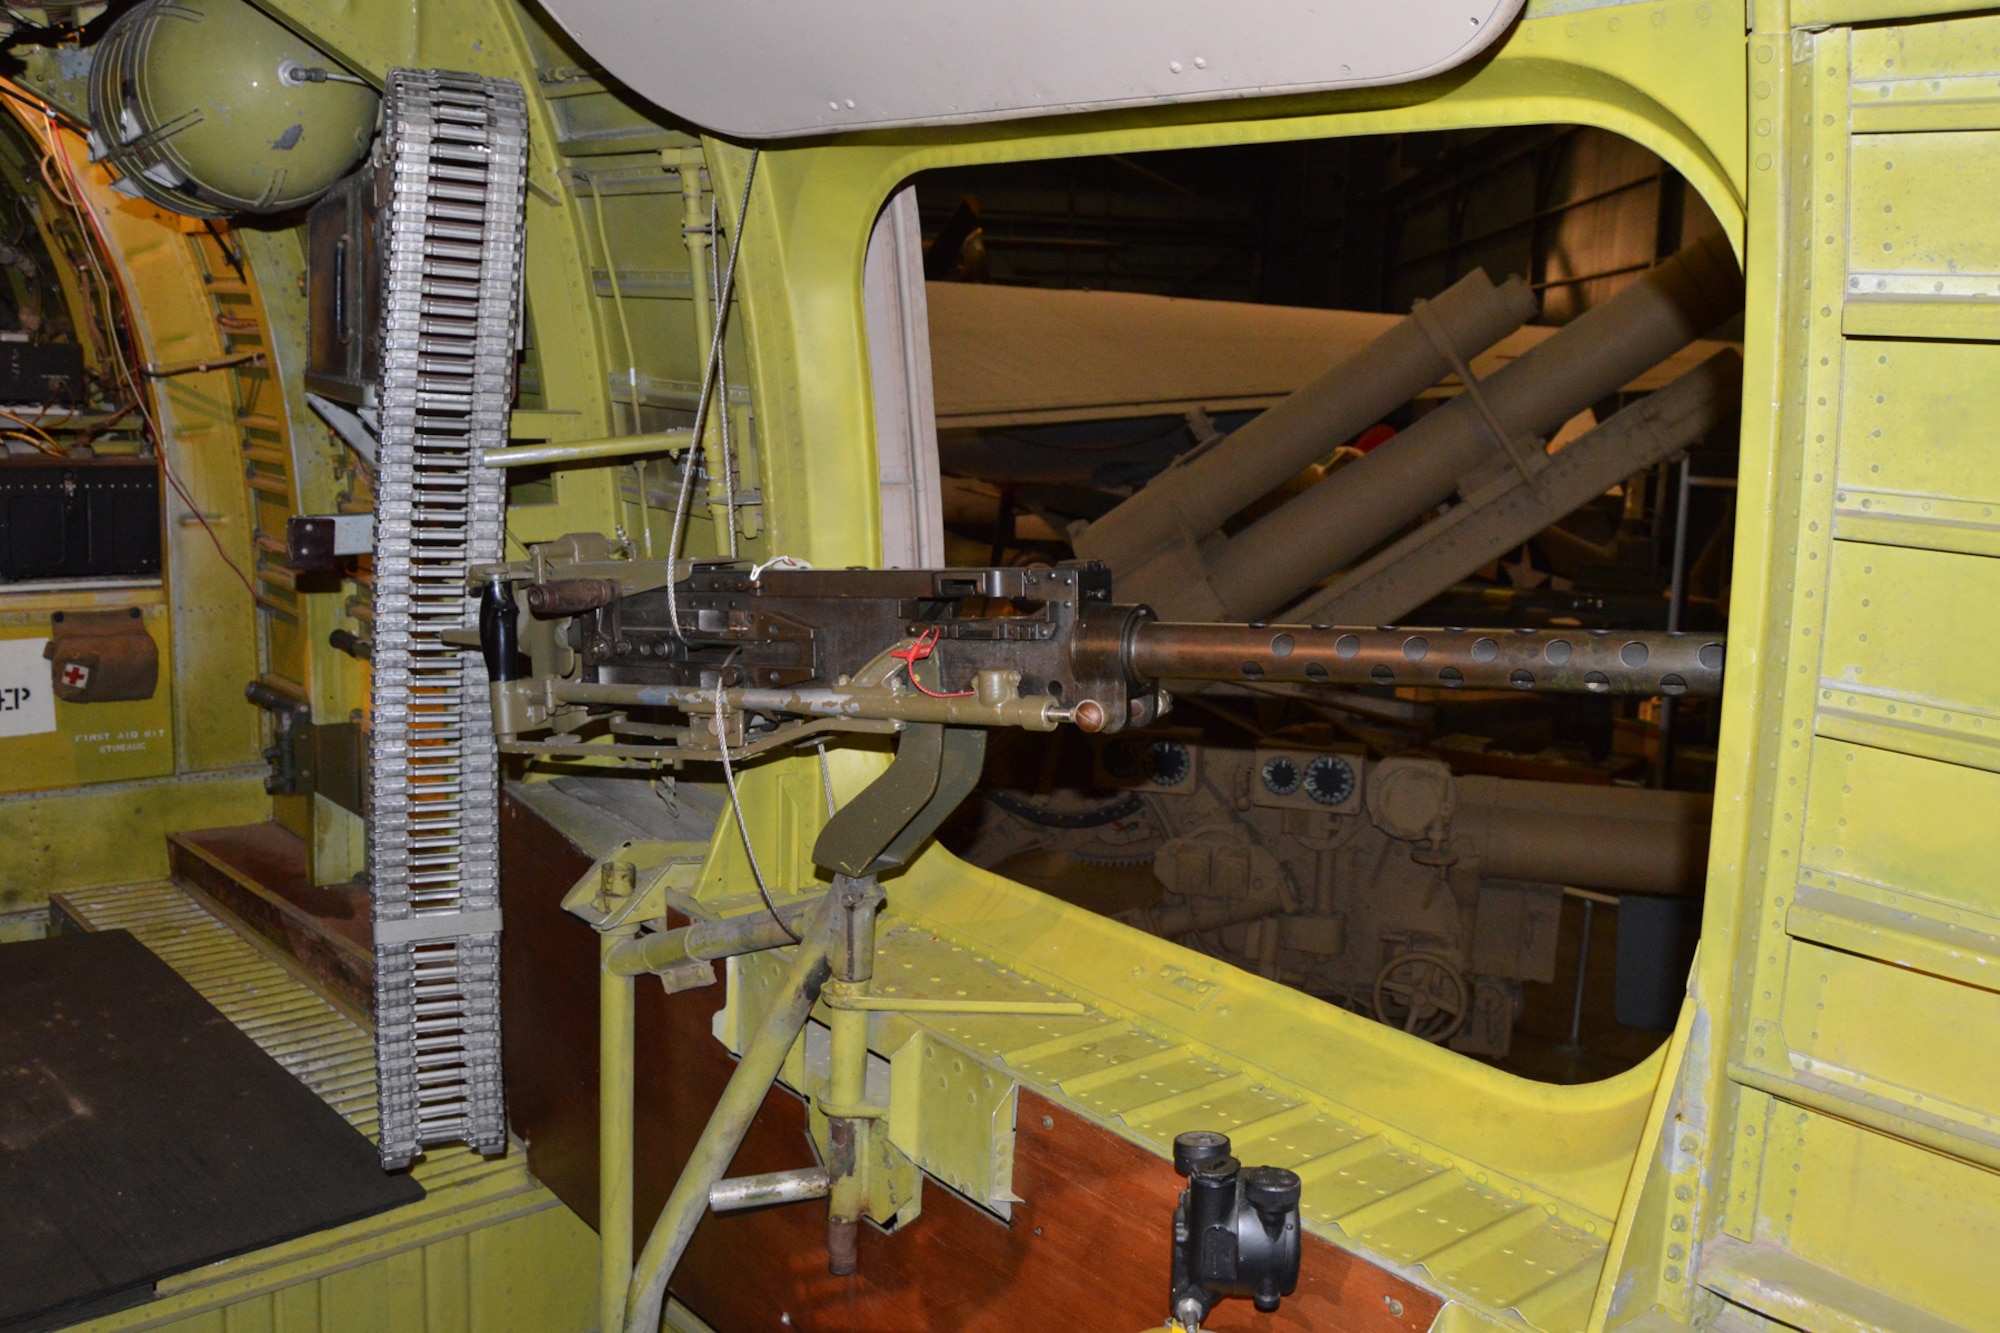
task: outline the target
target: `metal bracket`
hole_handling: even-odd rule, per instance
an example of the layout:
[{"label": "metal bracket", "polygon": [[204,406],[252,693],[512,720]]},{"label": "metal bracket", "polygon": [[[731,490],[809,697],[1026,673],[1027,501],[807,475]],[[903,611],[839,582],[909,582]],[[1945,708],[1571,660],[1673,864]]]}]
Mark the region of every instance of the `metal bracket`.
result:
[{"label": "metal bracket", "polygon": [[294,573],[339,572],[344,561],[372,553],[374,546],[374,515],[337,513],[320,515],[293,515],[286,520],[287,565]]},{"label": "metal bracket", "polygon": [[973,1202],[1006,1220],[1019,1197],[1012,1188],[1018,1084],[1011,1076],[929,1032],[918,1031],[890,1056],[890,1114],[886,1123],[890,1143],[928,1173]]},{"label": "metal bracket", "polygon": [[833,1051],[830,1031],[821,1023],[811,1022],[788,1057],[782,1077],[808,1104],[808,1130],[823,1161],[833,1161],[832,1126],[836,1117],[858,1122],[853,1151],[866,1187],[867,1213],[879,1226],[892,1227],[908,1224],[922,1213],[922,1171],[892,1143],[890,1120],[892,1097],[890,1060],[871,1051],[867,1055],[860,1096],[851,1104],[831,1097]]},{"label": "metal bracket", "polygon": [[264,781],[265,790],[272,795],[293,795],[301,792],[300,769],[298,759],[299,737],[310,725],[310,708],[308,704],[259,681],[254,681],[245,686],[245,697],[256,706],[272,715],[274,730],[273,744],[262,751],[263,758],[272,766]]},{"label": "metal bracket", "polygon": [[[637,928],[641,923],[663,919],[669,906],[669,891],[692,889],[706,850],[697,844],[634,840],[622,843],[579,878],[562,899],[562,907],[604,934]],[[699,965],[705,975],[709,967],[704,961]]]},{"label": "metal bracket", "polygon": [[673,995],[684,991],[712,986],[715,982],[715,975],[711,964],[706,960],[692,960],[663,969],[653,974],[658,978],[666,994]]},{"label": "metal bracket", "polygon": [[245,698],[274,717],[273,743],[262,752],[271,769],[264,782],[266,792],[275,795],[320,795],[356,815],[366,816],[361,771],[363,740],[358,722],[313,724],[310,705],[260,681],[246,685]]},{"label": "metal bracket", "polygon": [[813,850],[815,863],[857,879],[903,865],[972,791],[981,773],[986,737],[984,729],[929,723],[907,724],[890,768],[836,813],[823,828]]},{"label": "metal bracket", "polygon": [[378,468],[379,445],[377,423],[374,412],[362,413],[316,393],[308,392],[305,396],[308,404],[327,424],[340,440],[350,448],[372,473]]}]

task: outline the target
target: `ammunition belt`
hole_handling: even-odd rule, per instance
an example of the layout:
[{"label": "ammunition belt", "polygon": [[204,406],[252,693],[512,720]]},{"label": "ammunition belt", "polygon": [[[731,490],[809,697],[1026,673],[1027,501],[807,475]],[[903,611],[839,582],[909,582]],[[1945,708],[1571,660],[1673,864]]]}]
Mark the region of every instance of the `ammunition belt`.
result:
[{"label": "ammunition belt", "polygon": [[503,479],[481,459],[506,441],[519,316],[527,135],[524,93],[512,82],[439,71],[394,70],[389,74],[373,168],[378,174],[381,328],[379,475],[374,565],[374,642],[368,862],[372,882],[381,1157],[386,1168],[405,1165],[427,1145],[463,1141],[482,1153],[500,1153],[506,1142],[499,1026],[498,765],[481,656],[443,641],[443,632],[476,627],[476,601],[467,595],[468,569],[503,557]]}]

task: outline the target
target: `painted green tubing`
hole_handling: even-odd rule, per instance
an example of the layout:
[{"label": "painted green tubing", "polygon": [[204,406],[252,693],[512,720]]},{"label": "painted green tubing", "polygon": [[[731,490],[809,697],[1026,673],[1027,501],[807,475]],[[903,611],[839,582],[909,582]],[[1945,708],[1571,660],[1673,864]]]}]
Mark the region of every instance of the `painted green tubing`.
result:
[{"label": "painted green tubing", "polygon": [[599,1208],[600,1260],[599,1289],[600,1329],[615,1330],[622,1323],[633,1264],[634,1040],[635,980],[616,973],[607,965],[615,949],[629,940],[629,932],[608,932],[600,938],[605,965],[600,974],[600,1181]]},{"label": "painted green tubing", "polygon": [[710,1190],[724,1175],[830,975],[827,914],[833,909],[824,901],[807,924],[771,1008],[765,1013],[708,1121],[640,1255],[626,1309],[626,1333],[657,1333],[668,1283],[695,1230],[707,1210]]},{"label": "painted green tubing", "polygon": [[[856,1270],[858,1223],[867,1208],[867,1183],[861,1158],[862,1138],[870,1131],[863,1120],[829,1113],[829,1272],[839,1277]],[[844,1110],[860,1105],[865,1098],[868,1016],[864,1011],[834,1007],[829,1014],[831,1064],[828,1093],[832,1107]],[[866,982],[834,982],[836,988],[865,989]]]},{"label": "painted green tubing", "polygon": [[689,446],[694,441],[691,429],[679,428],[663,431],[579,441],[531,444],[490,451],[482,458],[486,466],[503,468],[520,466],[563,465],[610,458],[620,458],[676,452]]},{"label": "painted green tubing", "polygon": [[769,911],[760,909],[734,917],[629,937],[605,956],[605,969],[627,976],[663,971],[691,960],[706,961],[781,947],[795,942],[804,922],[820,901],[817,897],[800,902],[781,904],[775,921]]}]

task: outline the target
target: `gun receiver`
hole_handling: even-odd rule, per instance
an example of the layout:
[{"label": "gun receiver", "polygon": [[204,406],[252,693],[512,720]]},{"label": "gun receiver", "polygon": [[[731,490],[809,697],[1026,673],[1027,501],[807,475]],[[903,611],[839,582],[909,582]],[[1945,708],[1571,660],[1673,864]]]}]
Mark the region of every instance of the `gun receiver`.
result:
[{"label": "gun receiver", "polygon": [[[1719,638],[1690,634],[1161,623],[1148,608],[1116,603],[1108,569],[1097,563],[913,571],[760,569],[742,565],[599,561],[564,564],[539,553],[534,563],[482,569],[494,614],[482,617],[498,733],[506,750],[659,760],[749,756],[826,730],[890,731],[911,723],[1052,730],[1066,721],[1093,733],[1147,725],[1170,707],[1169,682],[1336,683],[1710,697],[1720,692],[1724,645]],[[524,614],[511,611],[514,584],[525,585]],[[655,720],[655,709],[687,719],[679,725]],[[522,672],[509,629],[531,661]],[[575,734],[602,725],[610,741]]]}]

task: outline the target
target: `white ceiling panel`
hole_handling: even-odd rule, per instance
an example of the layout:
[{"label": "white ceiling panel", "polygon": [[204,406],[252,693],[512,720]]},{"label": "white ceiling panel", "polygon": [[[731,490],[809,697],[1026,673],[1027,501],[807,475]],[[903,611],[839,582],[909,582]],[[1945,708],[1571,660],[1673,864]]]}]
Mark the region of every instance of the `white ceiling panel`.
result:
[{"label": "white ceiling panel", "polygon": [[862,129],[941,124],[1396,84],[1444,72],[1476,56],[1508,27],[1525,0],[1017,0],[978,6],[941,0],[543,0],[549,11],[608,73],[661,107],[716,133],[750,139],[796,137]]}]

